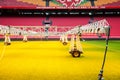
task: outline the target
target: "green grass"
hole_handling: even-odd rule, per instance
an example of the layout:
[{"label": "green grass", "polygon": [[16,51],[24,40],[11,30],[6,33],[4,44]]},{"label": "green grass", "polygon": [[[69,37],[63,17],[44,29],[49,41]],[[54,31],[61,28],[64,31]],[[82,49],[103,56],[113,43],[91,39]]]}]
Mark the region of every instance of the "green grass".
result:
[{"label": "green grass", "polygon": [[[89,41],[81,42],[83,47],[84,53],[80,58],[74,58],[68,53],[69,49],[69,43],[67,46],[63,46],[59,41],[32,41],[25,43],[19,41],[15,41],[11,43],[13,44],[11,45],[6,47],[3,58],[1,58],[0,62],[0,80],[97,80],[98,75],[101,67],[104,53],[105,45],[105,41]],[[120,78],[120,41],[114,41],[114,40],[109,42],[109,46],[106,61],[104,71],[104,76],[105,80],[119,80]],[[0,57],[1,57],[3,48],[4,48],[3,42],[0,42]]]}]

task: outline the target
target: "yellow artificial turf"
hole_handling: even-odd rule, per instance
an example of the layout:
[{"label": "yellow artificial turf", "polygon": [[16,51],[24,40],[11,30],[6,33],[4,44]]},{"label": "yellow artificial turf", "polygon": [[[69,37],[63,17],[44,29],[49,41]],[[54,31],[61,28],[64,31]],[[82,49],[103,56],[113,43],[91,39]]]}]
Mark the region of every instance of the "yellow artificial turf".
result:
[{"label": "yellow artificial turf", "polygon": [[[105,45],[105,41],[96,41],[98,42],[90,41],[82,42],[83,49],[84,53],[80,58],[73,58],[69,53],[69,43],[67,46],[63,46],[59,41],[30,41],[26,43],[24,43],[21,41],[13,41],[11,45],[9,46],[4,46],[2,41],[1,43],[0,41],[0,57],[1,57],[0,62],[0,80],[97,80],[98,74],[101,67],[103,58]],[[109,48],[109,52],[107,54],[107,59],[105,65],[104,72],[104,76],[105,80],[120,80],[120,50],[118,49],[119,50],[112,49],[111,45]],[[118,44],[117,42],[116,45],[119,45],[120,42],[118,40]],[[4,53],[3,52],[3,48],[5,48],[5,49]],[[4,54],[2,58],[1,56],[1,55]]]}]

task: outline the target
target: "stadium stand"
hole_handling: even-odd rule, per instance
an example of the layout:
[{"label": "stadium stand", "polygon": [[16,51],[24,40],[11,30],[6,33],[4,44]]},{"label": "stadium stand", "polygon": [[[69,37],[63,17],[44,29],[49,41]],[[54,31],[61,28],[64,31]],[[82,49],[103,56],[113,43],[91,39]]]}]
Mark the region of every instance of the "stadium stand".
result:
[{"label": "stadium stand", "polygon": [[[120,5],[119,2],[120,4],[120,0],[97,0],[96,2],[95,0],[95,5],[98,6],[104,6],[102,5],[108,6],[109,4],[109,6],[116,5],[114,6]],[[83,6],[91,6],[90,2],[86,2],[86,3],[80,5]],[[110,5],[110,4],[111,4],[112,5]]]},{"label": "stadium stand", "polygon": [[[41,0],[16,0],[19,1],[29,3],[35,5],[41,6],[45,6],[45,1]],[[59,6],[55,4],[51,2],[50,2],[50,6]]]},{"label": "stadium stand", "polygon": [[120,6],[120,1],[116,2],[115,2],[103,5],[106,6],[106,5],[109,6]]},{"label": "stadium stand", "polygon": [[[45,1],[41,0],[0,0],[0,6],[31,6],[29,7],[34,6],[45,6]],[[95,5],[98,6],[120,6],[120,0],[104,0],[106,1],[102,0],[97,0],[96,2],[95,0]],[[50,1],[50,6],[55,6],[56,7],[61,5],[62,7],[62,3],[55,1],[57,0],[54,0]],[[80,6],[91,6],[90,2],[89,1],[85,1],[84,3],[77,5]]]},{"label": "stadium stand", "polygon": [[[27,17],[23,18],[19,18],[13,17],[15,18],[11,17],[13,18],[8,17],[10,18],[5,17],[1,17],[0,19],[0,23],[1,25],[5,25],[8,26],[6,25],[21,26],[42,26],[42,23],[39,23],[44,19],[42,18],[25,18]],[[53,25],[54,26],[58,25],[57,26],[57,27],[68,27],[68,26],[73,28],[74,27],[77,25],[81,25],[88,24],[87,22],[89,19],[89,17],[73,18],[74,17],[66,18],[63,17],[59,18],[53,18],[52,16],[51,20],[54,22]],[[119,17],[103,17],[108,21],[110,25],[112,30],[111,31],[111,38],[118,38],[120,37],[120,33],[119,28],[120,24],[118,24],[119,22]],[[94,19],[99,20],[104,19],[101,17],[97,17]],[[61,28],[60,29],[58,28],[59,31],[65,31],[65,29],[61,29]],[[91,36],[83,36],[86,38],[91,38]],[[97,36],[94,36],[94,38],[97,38]],[[71,22],[73,23],[70,23]]]},{"label": "stadium stand", "polygon": [[29,3],[24,2],[24,3],[20,1],[12,0],[1,0],[0,2],[0,6],[31,6],[29,7],[33,6],[37,6]]}]

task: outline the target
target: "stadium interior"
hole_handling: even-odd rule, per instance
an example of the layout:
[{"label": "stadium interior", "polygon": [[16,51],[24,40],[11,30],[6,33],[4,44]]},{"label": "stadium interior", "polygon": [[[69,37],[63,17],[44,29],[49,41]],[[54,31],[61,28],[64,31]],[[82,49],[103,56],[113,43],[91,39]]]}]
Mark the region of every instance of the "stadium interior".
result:
[{"label": "stadium interior", "polygon": [[120,80],[120,34],[120,0],[0,0],[0,80],[105,80]]}]

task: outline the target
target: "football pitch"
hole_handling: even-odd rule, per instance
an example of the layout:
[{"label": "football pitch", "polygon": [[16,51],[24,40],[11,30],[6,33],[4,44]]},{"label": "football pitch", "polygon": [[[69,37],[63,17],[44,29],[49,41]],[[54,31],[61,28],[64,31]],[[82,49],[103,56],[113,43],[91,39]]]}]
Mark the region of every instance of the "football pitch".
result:
[{"label": "football pitch", "polygon": [[[81,42],[83,48],[84,54],[80,55],[82,56],[78,58],[73,58],[69,53],[70,41],[67,46],[62,45],[62,43],[58,41],[29,41],[26,43],[25,43],[21,41],[12,41],[11,45],[7,46],[4,46],[4,42],[1,41],[0,44],[0,80],[98,80],[98,75],[101,68],[102,63],[104,54],[105,46],[105,40],[95,40],[91,41],[87,41]],[[110,40],[107,55],[106,61],[104,69],[104,76],[105,80],[120,80],[120,40]]]}]

